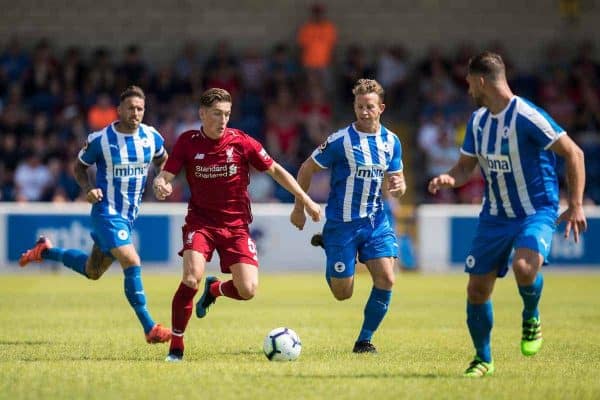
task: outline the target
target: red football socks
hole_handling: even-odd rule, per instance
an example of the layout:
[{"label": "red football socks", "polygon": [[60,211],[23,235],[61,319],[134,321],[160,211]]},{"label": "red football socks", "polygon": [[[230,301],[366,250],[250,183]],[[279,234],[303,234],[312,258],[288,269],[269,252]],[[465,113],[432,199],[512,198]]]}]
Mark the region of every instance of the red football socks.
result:
[{"label": "red football socks", "polygon": [[186,328],[192,313],[193,307],[193,299],[198,290],[198,289],[191,288],[181,282],[172,300],[172,336],[170,345],[170,349],[184,349],[183,334]]},{"label": "red football socks", "polygon": [[217,281],[211,284],[209,289],[211,294],[215,297],[223,296],[238,300],[244,300],[239,294],[237,288],[233,285],[233,280],[229,280],[225,282]]}]

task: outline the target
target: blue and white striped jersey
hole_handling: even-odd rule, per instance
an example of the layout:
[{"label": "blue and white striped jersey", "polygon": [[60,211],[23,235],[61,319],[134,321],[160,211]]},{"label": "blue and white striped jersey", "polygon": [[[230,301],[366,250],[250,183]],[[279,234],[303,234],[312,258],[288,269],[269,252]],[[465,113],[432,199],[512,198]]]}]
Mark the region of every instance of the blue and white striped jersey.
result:
[{"label": "blue and white striped jersey", "polygon": [[164,140],[155,128],[141,123],[137,132],[133,134],[127,134],[116,131],[114,123],[101,130],[88,135],[87,144],[79,153],[79,160],[86,165],[96,164],[96,187],[102,189],[104,199],[92,206],[92,215],[98,215],[111,216],[118,215],[131,222],[137,217],[141,200],[146,184],[149,166],[153,158],[160,157],[165,153]]},{"label": "blue and white striped jersey", "polygon": [[382,126],[378,133],[365,133],[357,131],[353,124],[329,136],[326,142],[316,149],[312,154],[312,158],[321,168],[331,168],[330,192],[326,212],[326,219],[341,222],[347,222],[362,218],[369,217],[383,210],[381,194],[381,188],[385,172],[392,173],[402,171],[403,166],[401,158],[402,154],[401,143],[397,136]]},{"label": "blue and white striped jersey", "polygon": [[515,96],[503,111],[495,115],[486,108],[481,108],[474,112],[470,118],[461,152],[466,155],[477,157],[486,183],[485,194],[481,216],[497,216],[511,218],[521,218],[534,214],[541,208],[553,208],[557,210],[559,197],[557,176],[555,171],[556,155],[548,148],[566,132],[543,110],[525,99]]}]

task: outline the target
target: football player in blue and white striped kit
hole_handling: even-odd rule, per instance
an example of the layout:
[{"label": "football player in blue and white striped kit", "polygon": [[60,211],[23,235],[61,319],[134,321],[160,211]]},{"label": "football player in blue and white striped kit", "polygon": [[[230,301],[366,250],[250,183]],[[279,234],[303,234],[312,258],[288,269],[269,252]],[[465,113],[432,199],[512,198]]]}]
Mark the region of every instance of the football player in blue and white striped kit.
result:
[{"label": "football player in blue and white striped kit", "polygon": [[[148,343],[167,342],[171,336],[170,329],[154,322],[148,311],[141,276],[141,260],[131,240],[133,222],[137,216],[145,187],[150,164],[161,170],[167,158],[163,137],[153,128],[141,123],[145,109],[145,95],[141,88],[131,85],[121,95],[118,110],[119,120],[99,131],[90,134],[84,147],[79,153],[75,173],[76,179],[92,208],[91,213],[93,246],[90,256],[80,250],[53,247],[48,237],[41,237],[33,248],[23,254],[19,262],[22,267],[33,261],[39,262],[45,259],[61,262],[67,267],[92,280],[98,280],[115,260],[119,260],[124,272],[124,287],[126,296],[142,325]],[[87,169],[95,163],[97,169],[95,186],[90,182]]]},{"label": "football player in blue and white striped kit", "polygon": [[[465,372],[468,377],[482,377],[494,373],[494,365],[491,353],[490,340],[493,318],[491,296],[496,279],[507,274],[510,253],[514,250],[512,267],[523,302],[521,353],[526,356],[535,355],[540,349],[543,341],[538,306],[543,286],[541,267],[546,262],[556,224],[561,221],[566,221],[565,238],[569,236],[572,230],[576,243],[587,226],[582,204],[585,181],[584,156],[582,151],[545,111],[526,100],[513,94],[506,80],[504,63],[497,53],[483,52],[470,60],[467,78],[469,93],[480,108],[471,115],[458,163],[446,173],[433,178],[429,184],[429,191],[434,194],[441,188],[456,188],[467,182],[476,166],[480,166],[486,183],[484,200],[475,237],[465,263],[465,272],[469,273],[467,292],[467,323],[476,351],[475,357]],[[568,189],[568,208],[558,217],[559,198],[558,181],[555,169],[556,153],[565,159]]]},{"label": "football player in blue and white striped kit", "polygon": [[[331,169],[330,193],[326,211],[326,222],[322,237],[327,259],[326,264],[326,279],[335,298],[339,300],[349,299],[353,293],[355,267],[357,254],[359,261],[365,263],[373,280],[373,288],[364,310],[364,319],[362,327],[353,349],[354,353],[376,353],[376,348],[370,341],[389,308],[394,280],[394,262],[398,249],[396,236],[391,227],[383,206],[382,186],[386,185],[391,195],[396,198],[402,196],[406,189],[403,171],[401,143],[397,136],[380,124],[380,117],[385,108],[384,101],[384,90],[376,80],[360,79],[353,89],[356,121],[347,127],[329,136],[326,142],[316,149],[300,168],[297,179],[301,187],[307,192],[314,173],[323,169]],[[306,219],[301,203],[296,203],[290,219],[297,228],[303,229]]]}]

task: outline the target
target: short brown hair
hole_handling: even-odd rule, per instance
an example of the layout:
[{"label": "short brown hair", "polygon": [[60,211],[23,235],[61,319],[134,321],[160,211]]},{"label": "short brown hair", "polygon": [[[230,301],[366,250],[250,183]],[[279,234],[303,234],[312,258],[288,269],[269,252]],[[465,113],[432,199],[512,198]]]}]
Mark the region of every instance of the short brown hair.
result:
[{"label": "short brown hair", "polygon": [[495,79],[505,74],[505,65],[500,55],[496,53],[485,51],[473,57],[469,60],[468,71],[469,74],[480,74]]},{"label": "short brown hair", "polygon": [[356,83],[352,91],[355,96],[359,95],[363,95],[371,93],[376,93],[379,97],[382,103],[384,99],[384,90],[382,86],[376,80],[370,79],[359,79]]},{"label": "short brown hair", "polygon": [[200,98],[200,106],[210,108],[215,102],[225,102],[232,103],[232,98],[229,92],[223,89],[219,88],[210,88],[203,92]]},{"label": "short brown hair", "polygon": [[126,99],[130,97],[138,97],[145,100],[145,96],[144,91],[139,87],[134,85],[130,85],[132,86],[128,86],[121,94],[120,97],[120,101],[122,102]]}]

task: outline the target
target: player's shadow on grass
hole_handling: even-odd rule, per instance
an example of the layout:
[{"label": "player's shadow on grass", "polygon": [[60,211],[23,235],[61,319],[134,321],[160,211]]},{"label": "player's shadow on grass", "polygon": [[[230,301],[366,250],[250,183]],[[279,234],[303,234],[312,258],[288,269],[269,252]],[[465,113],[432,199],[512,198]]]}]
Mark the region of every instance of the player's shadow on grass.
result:
[{"label": "player's shadow on grass", "polygon": [[54,344],[54,343],[50,341],[22,340],[0,340],[0,345],[20,346],[21,345],[49,345]]},{"label": "player's shadow on grass", "polygon": [[414,378],[434,379],[443,378],[460,378],[462,377],[455,374],[435,374],[429,373],[407,372],[400,372],[396,373],[354,373],[318,374],[303,374],[299,375],[291,374],[285,374],[284,376],[302,379],[345,379],[349,378],[356,379],[374,379],[372,378],[381,379]]}]

